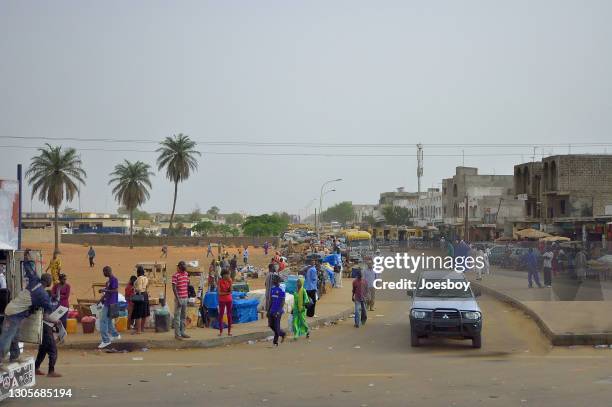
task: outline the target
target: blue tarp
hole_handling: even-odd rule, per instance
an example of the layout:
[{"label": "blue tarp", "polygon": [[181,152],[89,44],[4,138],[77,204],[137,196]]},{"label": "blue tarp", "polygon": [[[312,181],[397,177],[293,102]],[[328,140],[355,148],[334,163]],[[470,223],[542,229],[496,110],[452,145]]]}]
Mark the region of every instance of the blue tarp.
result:
[{"label": "blue tarp", "polygon": [[338,254],[332,254],[323,258],[323,262],[327,262],[328,263],[332,266],[337,266],[335,265],[341,264],[341,256]]}]

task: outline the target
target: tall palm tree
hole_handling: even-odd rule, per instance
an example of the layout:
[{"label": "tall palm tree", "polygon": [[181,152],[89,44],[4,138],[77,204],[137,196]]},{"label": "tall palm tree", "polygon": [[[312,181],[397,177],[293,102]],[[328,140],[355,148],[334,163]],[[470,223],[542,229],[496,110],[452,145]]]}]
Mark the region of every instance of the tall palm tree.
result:
[{"label": "tall palm tree", "polygon": [[133,212],[140,206],[150,198],[149,190],[152,186],[150,180],[150,176],[154,175],[150,170],[151,166],[140,161],[132,162],[124,159],[124,162],[116,165],[114,171],[108,175],[112,177],[108,185],[114,185],[112,192],[115,196],[116,201],[127,209],[130,215],[130,249],[133,249]]},{"label": "tall palm tree", "polygon": [[157,160],[158,170],[166,169],[166,177],[174,183],[174,193],[172,211],[169,224],[169,233],[172,233],[172,228],[176,204],[178,187],[178,183],[188,179],[192,171],[196,171],[198,167],[198,162],[196,157],[202,154],[195,149],[196,142],[190,139],[189,136],[180,133],[172,137],[167,137],[160,143],[160,147],[156,151],[160,154]]},{"label": "tall palm tree", "polygon": [[54,252],[59,252],[58,212],[63,200],[72,201],[79,192],[79,184],[85,184],[86,172],[81,168],[82,162],[74,147],[63,150],[61,146],[53,146],[46,144],[44,148],[39,148],[40,155],[32,157],[30,165],[25,175],[29,179],[29,183],[32,187],[32,195],[38,194],[38,199],[54,208]]}]

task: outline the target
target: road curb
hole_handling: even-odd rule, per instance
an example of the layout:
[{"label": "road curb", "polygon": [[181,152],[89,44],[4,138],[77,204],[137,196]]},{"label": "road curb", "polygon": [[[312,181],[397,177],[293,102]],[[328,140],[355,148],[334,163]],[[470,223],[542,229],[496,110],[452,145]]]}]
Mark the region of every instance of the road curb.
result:
[{"label": "road curb", "polygon": [[529,316],[538,326],[553,346],[595,345],[608,344],[612,344],[612,333],[574,333],[570,332],[564,333],[555,333],[536,312],[521,301],[511,296],[476,282],[472,281],[472,286],[479,288],[481,292],[486,293],[501,301],[506,303],[520,310]]},{"label": "road curb", "polygon": [[[198,339],[177,340],[173,338],[142,340],[121,340],[113,344],[112,348],[118,350],[133,350],[145,348],[152,349],[203,349],[243,343],[251,341],[263,340],[272,335],[272,331],[268,330],[252,332],[233,336],[218,337],[198,340]],[[338,313],[327,317],[319,318],[309,321],[310,328],[315,328],[328,325],[342,319],[347,319],[354,311],[353,307]],[[84,350],[96,350],[98,345],[96,342],[78,342],[62,345],[61,349]]]}]

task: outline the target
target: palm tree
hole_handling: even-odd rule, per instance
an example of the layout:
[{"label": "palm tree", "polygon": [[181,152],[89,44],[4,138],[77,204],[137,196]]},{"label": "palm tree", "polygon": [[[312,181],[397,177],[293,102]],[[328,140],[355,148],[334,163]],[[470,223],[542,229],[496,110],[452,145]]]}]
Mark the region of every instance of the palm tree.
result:
[{"label": "palm tree", "polygon": [[200,151],[195,150],[196,143],[186,135],[180,134],[171,137],[167,137],[160,143],[160,147],[156,151],[160,153],[157,160],[158,170],[166,169],[166,177],[174,183],[174,194],[172,210],[169,225],[169,233],[172,233],[172,227],[175,211],[177,197],[178,183],[188,179],[191,172],[197,170],[198,164],[196,157],[201,155]]},{"label": "palm tree", "polygon": [[130,216],[130,249],[133,249],[133,214],[135,210],[150,198],[149,190],[152,186],[149,176],[154,175],[150,170],[151,166],[140,161],[132,162],[124,159],[124,163],[117,164],[113,172],[109,174],[113,178],[109,181],[109,185],[114,185],[112,192],[117,202],[126,208]]},{"label": "palm tree", "polygon": [[82,162],[74,147],[63,150],[61,146],[53,146],[46,144],[44,148],[39,149],[40,155],[32,157],[30,165],[25,175],[29,179],[29,183],[32,187],[32,195],[38,194],[38,200],[46,203],[54,209],[54,252],[59,252],[58,213],[64,198],[70,203],[79,192],[79,184],[85,184],[86,172],[81,168]]}]

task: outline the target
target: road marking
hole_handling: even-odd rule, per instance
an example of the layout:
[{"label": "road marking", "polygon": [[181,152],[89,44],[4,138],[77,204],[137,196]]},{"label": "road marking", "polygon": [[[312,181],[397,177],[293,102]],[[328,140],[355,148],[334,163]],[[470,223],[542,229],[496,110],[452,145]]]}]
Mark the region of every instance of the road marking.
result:
[{"label": "road marking", "polygon": [[103,367],[143,367],[147,366],[152,367],[187,367],[200,366],[204,367],[213,366],[220,366],[222,363],[136,363],[99,363],[77,364],[58,364],[58,366],[69,368],[74,367],[80,368]]},{"label": "road marking", "polygon": [[404,376],[408,374],[406,373],[352,373],[348,374],[335,374],[334,377],[380,377],[399,376]]}]

